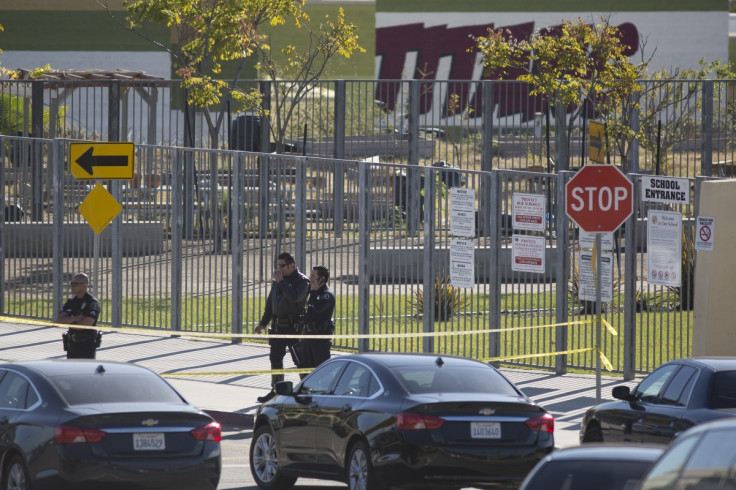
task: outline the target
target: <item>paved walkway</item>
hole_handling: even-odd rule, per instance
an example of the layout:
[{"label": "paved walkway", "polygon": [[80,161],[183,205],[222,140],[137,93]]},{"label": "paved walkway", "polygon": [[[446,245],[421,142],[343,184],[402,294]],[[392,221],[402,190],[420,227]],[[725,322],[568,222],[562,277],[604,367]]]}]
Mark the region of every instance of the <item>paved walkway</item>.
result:
[{"label": "paved walkway", "polygon": [[[233,344],[229,342],[203,339],[172,337],[170,332],[152,333],[110,332],[106,329],[96,359],[130,362],[144,366],[163,375],[187,397],[191,403],[209,412],[223,423],[248,426],[252,423],[252,416],[257,406],[256,398],[270,389],[270,376],[250,372],[268,370],[268,345],[253,343]],[[572,374],[560,376],[545,372],[503,368],[502,372],[530,397],[554,414],[556,421],[556,444],[561,447],[578,444],[579,423],[585,410],[596,402],[595,376]],[[0,319],[0,360],[7,361],[65,358],[60,334],[66,329],[34,323],[22,323],[5,317]],[[611,387],[621,384],[633,386],[633,382],[624,383],[621,378],[602,376],[602,400],[611,400]],[[296,382],[300,379],[295,374],[285,377]],[[284,367],[293,367],[287,354]]]}]

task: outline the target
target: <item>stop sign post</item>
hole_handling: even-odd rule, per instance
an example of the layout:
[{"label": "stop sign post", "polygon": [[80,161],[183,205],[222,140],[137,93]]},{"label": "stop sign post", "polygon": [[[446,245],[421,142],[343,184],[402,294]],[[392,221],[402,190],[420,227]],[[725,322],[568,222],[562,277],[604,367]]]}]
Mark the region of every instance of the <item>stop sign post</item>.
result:
[{"label": "stop sign post", "polygon": [[566,185],[566,214],[582,229],[587,232],[602,233],[612,232],[619,228],[633,212],[633,183],[615,165],[585,165]]}]

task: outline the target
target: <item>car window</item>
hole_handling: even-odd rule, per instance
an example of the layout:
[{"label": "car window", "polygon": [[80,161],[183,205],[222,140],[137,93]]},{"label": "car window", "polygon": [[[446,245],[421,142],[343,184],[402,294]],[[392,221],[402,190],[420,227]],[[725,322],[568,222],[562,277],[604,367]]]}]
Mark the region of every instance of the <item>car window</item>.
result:
[{"label": "car window", "polygon": [[672,364],[660,367],[644,379],[636,388],[634,395],[638,397],[641,401],[650,402],[654,401],[658,396],[661,390],[667,381],[679,367],[680,365]]},{"label": "car window", "polygon": [[14,372],[7,372],[0,383],[0,408],[23,409],[33,405],[38,399],[34,389],[30,385],[26,378]]},{"label": "car window", "polygon": [[345,367],[345,362],[337,361],[323,364],[313,371],[302,383],[299,389],[299,394],[309,395],[322,394],[326,394],[330,393],[339,375]]},{"label": "car window", "polygon": [[528,488],[533,489],[598,490],[619,489],[632,490],[637,488],[642,477],[651,465],[649,461],[597,461],[562,460],[545,463],[534,476],[533,480],[528,483]]},{"label": "car window", "polygon": [[714,379],[713,391],[711,401],[711,405],[713,409],[736,408],[736,371],[716,372]]},{"label": "car window", "polygon": [[733,463],[736,455],[734,444],[736,436],[736,429],[725,429],[717,432],[713,431],[705,433],[690,457],[684,467],[677,486],[678,489],[719,490],[721,481],[726,478],[730,467]]},{"label": "car window", "polygon": [[482,365],[475,366],[471,365],[445,365],[440,368],[432,369],[427,369],[426,365],[420,366],[403,366],[395,370],[395,372],[408,391],[415,394],[428,393],[496,393],[512,395],[519,395],[510,382],[499,373],[494,370]]},{"label": "car window", "polygon": [[696,377],[697,371],[694,367],[688,366],[683,366],[675,373],[662,396],[662,403],[686,406]]},{"label": "car window", "polygon": [[89,374],[77,375],[50,376],[49,380],[69,405],[81,405],[105,403],[148,402],[185,403],[175,390],[161,378],[153,373],[144,373],[138,374],[118,374],[106,373],[102,375],[93,375]]},{"label": "car window", "polygon": [[685,435],[680,439],[678,438],[660,458],[649,471],[643,480],[640,490],[673,490],[681,469],[683,468],[692,450],[701,438],[697,434],[690,436]]},{"label": "car window", "polygon": [[351,362],[344,372],[341,376],[335,389],[333,394],[344,396],[349,396],[368,397],[374,394],[378,388],[378,384],[370,370],[362,364]]}]

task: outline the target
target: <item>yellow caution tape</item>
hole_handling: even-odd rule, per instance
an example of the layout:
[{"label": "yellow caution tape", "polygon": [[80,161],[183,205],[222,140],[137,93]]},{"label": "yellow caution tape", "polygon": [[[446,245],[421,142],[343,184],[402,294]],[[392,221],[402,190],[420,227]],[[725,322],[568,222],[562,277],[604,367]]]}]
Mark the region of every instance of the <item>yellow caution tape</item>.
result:
[{"label": "yellow caution tape", "polygon": [[613,366],[603,352],[596,348],[583,348],[579,349],[575,349],[563,351],[559,351],[548,353],[527,354],[521,355],[485,358],[481,360],[484,362],[493,362],[506,361],[530,358],[550,357],[551,356],[572,354],[588,352],[594,351],[597,352],[605,368],[609,371],[613,371]]}]

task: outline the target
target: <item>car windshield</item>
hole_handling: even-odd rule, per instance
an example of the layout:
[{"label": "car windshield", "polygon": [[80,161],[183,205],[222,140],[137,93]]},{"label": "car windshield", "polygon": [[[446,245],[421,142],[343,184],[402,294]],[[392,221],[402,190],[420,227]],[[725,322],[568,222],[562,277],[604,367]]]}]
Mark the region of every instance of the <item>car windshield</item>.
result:
[{"label": "car windshield", "polygon": [[487,367],[480,365],[476,366],[468,365],[445,365],[440,368],[428,369],[426,365],[419,366],[402,366],[396,369],[396,373],[409,392],[414,394],[431,393],[495,393],[511,395],[518,395],[518,393],[510,383],[499,373]]},{"label": "car windshield", "polygon": [[144,373],[138,374],[114,374],[106,373],[102,375],[79,375],[57,376],[50,377],[51,382],[69,405],[78,405],[108,403],[144,402],[185,403],[177,393],[163,380],[157,376]]},{"label": "car windshield", "polygon": [[637,488],[640,480],[652,463],[644,461],[617,461],[613,462],[583,461],[561,461],[545,464],[535,476],[528,489],[546,489],[587,490],[594,489],[598,490],[621,489],[632,490]]}]

